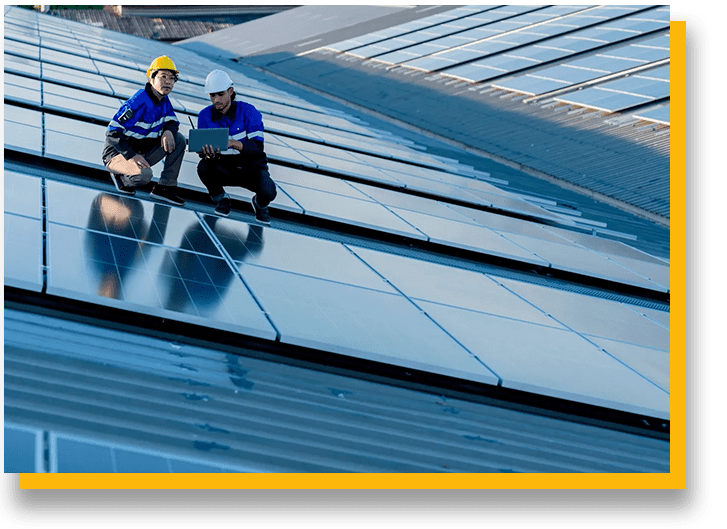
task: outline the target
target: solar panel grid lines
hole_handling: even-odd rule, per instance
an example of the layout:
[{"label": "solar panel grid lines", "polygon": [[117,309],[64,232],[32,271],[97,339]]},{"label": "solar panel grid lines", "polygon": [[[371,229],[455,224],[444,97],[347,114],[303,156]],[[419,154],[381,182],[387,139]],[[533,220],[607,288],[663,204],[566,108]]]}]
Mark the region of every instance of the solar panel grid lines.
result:
[{"label": "solar panel grid lines", "polygon": [[[377,59],[383,62],[392,63],[392,61],[386,58],[379,59],[380,56],[414,46],[419,43],[439,39],[443,36],[455,39],[457,34],[471,28],[483,25],[491,21],[488,16],[488,11],[481,11],[473,14],[458,18],[453,18],[436,24],[426,25],[416,30],[392,36],[361,47],[346,50],[349,54],[366,59]],[[453,15],[456,10],[452,10]]]},{"label": "solar panel grid lines", "polygon": [[[548,61],[558,58],[562,58],[571,54],[584,52],[599,46],[616,43],[620,41],[663,29],[668,28],[668,22],[658,27],[653,27],[643,32],[620,31],[617,27],[615,34],[608,33],[609,38],[605,41],[595,37],[606,37],[601,25],[572,32],[565,36],[553,38],[534,45],[529,43],[521,52],[533,58],[538,58],[538,54],[533,52],[541,49],[556,48],[544,58]],[[449,69],[443,72],[446,75],[458,76],[473,82],[482,82],[492,79],[493,75],[485,75],[488,60],[486,57],[468,64]],[[557,53],[557,49],[568,50]]]},{"label": "solar panel grid lines", "polygon": [[[423,57],[421,65],[416,61],[408,62],[403,66],[419,68],[428,71],[440,70],[441,68],[426,65],[427,60],[436,61],[448,61],[447,55],[452,55],[460,53],[471,53],[471,56],[452,62],[463,62],[476,59],[489,53],[493,53],[497,51],[491,47],[496,44],[492,39],[502,39],[503,44],[499,45],[501,49],[517,46],[517,42],[508,41],[509,38],[531,40],[537,40],[549,36],[533,34],[531,37],[527,37],[527,32],[522,33],[523,28],[539,27],[543,24],[560,21],[559,15],[563,15],[567,19],[568,12],[578,12],[583,9],[589,9],[584,6],[571,7],[567,6],[554,6],[535,13],[540,20],[533,23],[524,15],[499,23],[505,27],[500,28],[495,24],[485,28],[490,35],[474,35],[470,42],[466,42],[459,45],[446,45],[445,50],[433,54],[429,59]],[[467,32],[460,34],[461,37],[467,37]],[[522,18],[522,23],[513,22]]]},{"label": "solar panel grid lines", "polygon": [[[402,24],[388,28],[382,29],[372,33],[337,43],[325,46],[323,49],[328,49],[339,52],[346,52],[352,50],[377,42],[390,38],[410,33],[422,29],[430,28],[449,21],[460,19],[465,17],[474,10],[477,11],[481,9],[476,6],[456,8],[452,10]],[[491,7],[495,6],[481,6],[481,8]]]}]

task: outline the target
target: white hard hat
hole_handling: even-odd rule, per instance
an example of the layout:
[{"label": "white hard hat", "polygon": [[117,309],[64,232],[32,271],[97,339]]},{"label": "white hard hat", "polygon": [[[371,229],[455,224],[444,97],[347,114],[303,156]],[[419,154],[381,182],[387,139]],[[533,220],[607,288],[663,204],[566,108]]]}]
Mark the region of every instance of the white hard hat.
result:
[{"label": "white hard hat", "polygon": [[210,94],[224,91],[234,85],[227,73],[221,70],[217,69],[209,73],[205,82],[205,89],[206,93]]}]

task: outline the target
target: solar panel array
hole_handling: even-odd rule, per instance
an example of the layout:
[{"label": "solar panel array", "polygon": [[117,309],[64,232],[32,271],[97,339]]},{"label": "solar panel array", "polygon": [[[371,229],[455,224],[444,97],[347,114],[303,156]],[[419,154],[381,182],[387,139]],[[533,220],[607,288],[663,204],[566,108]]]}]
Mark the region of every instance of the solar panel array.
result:
[{"label": "solar panel array", "polygon": [[[513,77],[493,82],[494,87],[525,93],[529,95],[540,95],[611,76],[620,72],[644,67],[652,63],[667,61],[670,56],[670,40],[668,31],[634,43],[621,45],[608,51],[573,60],[563,62],[557,65],[540,69],[536,72]],[[669,77],[667,75],[667,98]]]},{"label": "solar panel array", "polygon": [[[431,17],[420,27],[412,23],[362,36],[322,48],[386,64],[445,76],[472,83],[491,83],[494,87],[533,95],[558,90],[578,89],[582,83],[591,83],[603,77],[618,76],[620,83],[615,86],[594,87],[588,94],[574,94],[558,101],[610,112],[618,112],[633,108],[644,109],[637,115],[640,119],[669,123],[668,106],[664,112],[662,100],[669,97],[668,75],[664,82],[645,87],[644,79],[626,75],[634,68],[663,65],[669,58],[669,8],[662,6],[481,6],[489,9],[463,16],[456,9]],[[453,22],[447,17],[459,15]]]},{"label": "solar panel array", "polygon": [[[222,219],[191,203],[183,209],[149,201],[146,195],[119,196],[109,182],[106,189],[68,181],[57,168],[27,169],[32,160],[59,161],[104,175],[101,157],[106,123],[121,103],[143,85],[145,68],[155,55],[170,54],[182,73],[171,97],[185,134],[190,120],[208,103],[203,90],[204,76],[217,66],[183,49],[60,20],[7,6],[5,14],[5,149],[31,156],[5,165],[5,284],[12,287],[163,318],[326,352],[665,419],[669,417],[669,312],[510,278],[507,274],[485,273],[397,254],[321,234],[305,234],[276,227],[274,213],[284,211],[301,222],[330,222],[332,226],[359,228],[374,240],[394,236],[423,245],[431,252],[464,250],[484,259],[502,259],[517,269],[535,267],[662,295],[669,292],[669,264],[618,241],[593,235],[608,227],[508,191],[507,182],[450,159],[429,155],[423,147],[340,112],[315,105],[230,70],[238,95],[261,110],[266,126],[266,148],[279,194],[272,206],[273,226],[258,226],[246,212]],[[187,192],[206,192],[196,174],[197,155],[186,154],[178,182]],[[231,188],[233,198],[247,201],[252,194]]]},{"label": "solar panel array", "polygon": [[438,28],[443,25],[454,24],[467,24],[471,17],[494,7],[495,6],[463,6],[441,13],[394,26],[351,39],[328,45],[327,48],[337,51],[348,51],[378,42],[397,38],[418,31],[424,31],[439,32]]}]

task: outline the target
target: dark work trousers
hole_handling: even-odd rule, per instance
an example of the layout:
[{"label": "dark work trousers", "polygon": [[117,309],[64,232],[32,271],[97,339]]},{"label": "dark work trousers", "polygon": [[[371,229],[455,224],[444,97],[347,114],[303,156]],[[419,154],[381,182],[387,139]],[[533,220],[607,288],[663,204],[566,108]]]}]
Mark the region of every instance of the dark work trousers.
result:
[{"label": "dark work trousers", "polygon": [[203,158],[196,167],[200,179],[207,189],[212,198],[222,194],[225,186],[233,186],[242,187],[256,193],[256,202],[261,207],[265,207],[276,198],[277,192],[275,184],[271,178],[267,168],[260,168],[250,167],[245,160],[237,155],[221,155],[216,158]]}]

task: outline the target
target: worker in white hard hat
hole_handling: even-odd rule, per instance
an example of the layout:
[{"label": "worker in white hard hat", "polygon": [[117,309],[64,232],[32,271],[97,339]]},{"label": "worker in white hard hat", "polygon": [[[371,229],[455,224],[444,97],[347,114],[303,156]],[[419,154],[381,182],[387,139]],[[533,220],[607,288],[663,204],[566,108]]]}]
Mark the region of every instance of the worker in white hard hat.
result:
[{"label": "worker in white hard hat", "polygon": [[121,106],[109,123],[102,157],[105,166],[109,171],[115,187],[121,194],[134,195],[136,187],[147,185],[153,178],[152,166],[164,159],[164,166],[158,182],[151,191],[151,197],[176,205],[184,205],[185,201],[177,195],[177,181],[186,147],[186,139],[179,131],[179,122],[168,97],[178,79],[179,72],[169,56],[160,56],[153,60],[146,73],[148,80],[144,88],[139,90]]},{"label": "worker in white hard hat", "polygon": [[228,150],[220,152],[208,145],[203,148],[197,170],[200,179],[207,189],[211,198],[216,204],[216,213],[228,217],[231,207],[230,195],[224,190],[225,186],[236,186],[245,188],[255,193],[251,200],[257,221],[264,224],[271,223],[267,205],[275,199],[277,192],[275,184],[271,178],[268,170],[267,157],[264,151],[264,127],[261,114],[253,105],[242,101],[236,101],[236,95],[231,78],[223,70],[213,70],[206,78],[205,91],[209,96],[212,104],[201,110],[198,119],[198,128],[229,128]]}]

